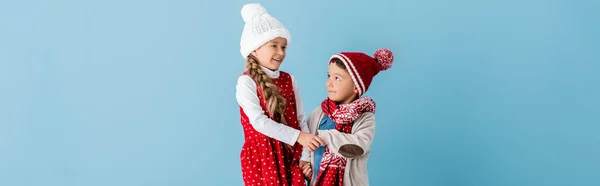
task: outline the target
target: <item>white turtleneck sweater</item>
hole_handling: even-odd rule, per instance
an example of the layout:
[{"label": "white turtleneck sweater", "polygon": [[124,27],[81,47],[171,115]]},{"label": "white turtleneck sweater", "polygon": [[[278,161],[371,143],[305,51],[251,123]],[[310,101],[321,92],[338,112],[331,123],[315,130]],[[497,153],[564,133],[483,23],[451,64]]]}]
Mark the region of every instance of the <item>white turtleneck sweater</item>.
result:
[{"label": "white turtleneck sweater", "polygon": [[[284,124],[279,123],[269,118],[264,112],[261,106],[257,93],[257,86],[253,79],[247,75],[243,75],[238,78],[236,89],[236,98],[238,103],[248,117],[251,124],[255,130],[265,135],[290,145],[294,145],[296,142],[300,133],[301,132]],[[289,75],[291,76],[295,98],[297,115],[300,126],[302,132],[309,132],[307,124],[306,116],[298,87],[293,75]],[[273,71],[267,68],[261,66],[262,70],[271,78],[278,78],[280,74],[279,70]],[[309,155],[307,148],[304,148],[302,154],[302,160],[309,161],[308,155]]]}]

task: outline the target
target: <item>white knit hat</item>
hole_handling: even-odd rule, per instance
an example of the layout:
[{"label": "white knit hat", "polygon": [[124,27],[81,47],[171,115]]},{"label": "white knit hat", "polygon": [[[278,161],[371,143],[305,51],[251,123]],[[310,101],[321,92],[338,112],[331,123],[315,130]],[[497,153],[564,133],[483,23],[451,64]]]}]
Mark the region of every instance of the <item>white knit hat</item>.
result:
[{"label": "white knit hat", "polygon": [[255,50],[271,40],[280,37],[285,38],[289,44],[290,43],[291,35],[289,31],[275,18],[268,14],[265,8],[259,4],[252,3],[244,5],[241,11],[242,17],[245,23],[244,29],[242,33],[240,44],[240,51],[244,59]]}]

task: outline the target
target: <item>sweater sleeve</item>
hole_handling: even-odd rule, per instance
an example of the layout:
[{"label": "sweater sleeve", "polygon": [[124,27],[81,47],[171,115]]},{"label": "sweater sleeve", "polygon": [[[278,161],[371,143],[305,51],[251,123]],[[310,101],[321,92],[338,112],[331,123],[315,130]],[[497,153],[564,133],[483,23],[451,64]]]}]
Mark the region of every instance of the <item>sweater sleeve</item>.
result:
[{"label": "sweater sleeve", "polygon": [[248,117],[249,121],[255,130],[265,135],[293,146],[295,144],[300,133],[300,131],[275,121],[266,116],[260,104],[260,101],[256,92],[257,88],[256,84],[248,75],[243,75],[238,78],[236,89],[236,98],[238,103],[244,112]]},{"label": "sweater sleeve", "polygon": [[371,145],[375,132],[375,121],[373,113],[369,112],[365,112],[363,117],[358,120],[353,124],[356,125],[351,134],[343,133],[336,130],[318,130],[318,135],[327,145],[334,153],[340,156],[347,158],[355,158],[363,155],[370,152]]}]

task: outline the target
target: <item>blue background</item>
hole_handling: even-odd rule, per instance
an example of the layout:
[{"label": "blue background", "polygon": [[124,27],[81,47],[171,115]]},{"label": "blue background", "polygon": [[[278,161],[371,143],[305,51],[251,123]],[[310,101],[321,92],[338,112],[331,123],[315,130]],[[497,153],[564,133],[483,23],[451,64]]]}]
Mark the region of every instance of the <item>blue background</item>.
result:
[{"label": "blue background", "polygon": [[[543,185],[600,186],[600,91],[598,71],[600,67],[600,1],[536,0],[480,1],[476,0],[350,1],[341,0],[315,1],[273,1],[259,1],[292,32],[293,37],[282,69],[294,74],[299,82],[307,112],[311,111],[325,98],[326,64],[330,55],[343,51],[360,51],[370,54],[384,46],[395,52],[396,58],[393,68],[376,76],[367,94],[377,102],[377,132],[369,165],[371,185],[451,186],[524,186]],[[239,157],[243,136],[235,94],[236,80],[245,67],[238,49],[243,23],[240,13],[242,5],[251,1],[209,1],[175,0],[152,1],[0,0],[0,186],[71,186],[242,185]]]}]

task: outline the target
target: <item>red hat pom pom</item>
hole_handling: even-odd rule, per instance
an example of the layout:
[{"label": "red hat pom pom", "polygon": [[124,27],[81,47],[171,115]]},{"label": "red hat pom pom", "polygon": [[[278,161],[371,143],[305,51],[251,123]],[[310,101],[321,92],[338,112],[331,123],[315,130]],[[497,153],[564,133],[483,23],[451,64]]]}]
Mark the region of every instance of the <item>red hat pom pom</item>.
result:
[{"label": "red hat pom pom", "polygon": [[392,66],[393,61],[394,57],[391,51],[387,49],[383,48],[384,49],[380,49],[375,52],[374,56],[378,63],[380,63],[382,70],[386,70],[391,68]]}]

